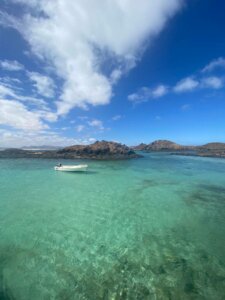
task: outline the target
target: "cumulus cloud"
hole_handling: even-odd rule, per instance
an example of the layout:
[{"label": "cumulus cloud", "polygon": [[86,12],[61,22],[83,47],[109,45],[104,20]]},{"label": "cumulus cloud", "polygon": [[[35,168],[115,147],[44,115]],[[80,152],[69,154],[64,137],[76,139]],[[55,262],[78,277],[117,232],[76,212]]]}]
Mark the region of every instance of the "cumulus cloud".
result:
[{"label": "cumulus cloud", "polygon": [[168,87],[167,87],[164,85],[159,85],[159,86],[155,88],[152,92],[152,94],[154,98],[158,98],[164,96],[168,93]]},{"label": "cumulus cloud", "polygon": [[119,69],[114,69],[111,74],[110,77],[111,83],[114,84],[121,78],[123,74],[122,70],[118,68]]},{"label": "cumulus cloud", "polygon": [[24,66],[22,64],[15,60],[13,61],[7,60],[4,60],[0,61],[0,68],[1,68],[7,71],[20,71],[24,69]]},{"label": "cumulus cloud", "polygon": [[33,131],[31,130],[40,130],[46,128],[48,127],[40,121],[40,117],[38,113],[33,112],[29,110],[21,103],[17,101],[11,100],[0,99],[0,124],[10,126],[14,128]]},{"label": "cumulus cloud", "polygon": [[88,124],[92,127],[99,128],[97,129],[103,130],[104,129],[103,122],[101,120],[95,119],[93,120],[88,122]]},{"label": "cumulus cloud", "polygon": [[181,106],[181,110],[184,111],[188,111],[191,107],[189,104],[185,104]]},{"label": "cumulus cloud", "polygon": [[52,98],[54,96],[55,92],[54,93],[55,86],[54,82],[50,77],[42,75],[36,72],[27,72],[29,78],[33,83],[33,84],[37,90],[38,93],[43,96],[48,98]]},{"label": "cumulus cloud", "polygon": [[[215,60],[214,60],[207,65],[201,72],[197,72],[187,77],[180,80],[173,86],[166,85],[160,84],[154,88],[146,87],[142,87],[136,92],[128,95],[128,100],[136,104],[149,101],[155,98],[163,97],[169,93],[174,93],[178,94],[196,91],[210,89],[218,90],[225,87],[225,81],[224,76],[220,75],[221,76],[216,76],[212,74],[212,76],[202,73],[208,72],[212,72],[215,68],[220,67],[224,67],[225,59],[221,58]],[[185,106],[181,109],[185,110]]]},{"label": "cumulus cloud", "polygon": [[96,138],[88,138],[88,143],[92,143],[96,142]]},{"label": "cumulus cloud", "polygon": [[62,147],[71,145],[80,144],[88,144],[92,143],[96,141],[93,137],[90,137],[82,139],[69,138],[62,136],[55,132],[54,131],[44,130],[32,132],[25,132],[22,130],[16,130],[12,131],[4,129],[0,129],[0,133],[1,147],[5,147],[6,148],[14,146],[13,147],[36,146],[44,145],[53,146],[58,146]]},{"label": "cumulus cloud", "polygon": [[122,115],[116,115],[112,117],[113,122],[114,121],[117,121],[121,119],[122,117]]},{"label": "cumulus cloud", "polygon": [[214,76],[210,76],[212,77],[203,78],[202,83],[203,87],[209,88],[218,89],[222,88],[224,85],[224,80],[222,78]]},{"label": "cumulus cloud", "polygon": [[141,88],[135,93],[128,95],[128,100],[136,104],[148,101],[151,97],[152,99],[152,91],[151,89],[146,87],[143,87]]},{"label": "cumulus cloud", "polygon": [[83,125],[80,125],[76,126],[76,131],[78,132],[82,132],[85,128],[85,126]]},{"label": "cumulus cloud", "polygon": [[128,100],[136,104],[148,101],[153,99],[158,98],[165,96],[168,92],[168,87],[164,85],[161,84],[159,85],[153,89],[147,87],[143,87],[139,89],[136,93],[131,94],[128,96]]},{"label": "cumulus cloud", "polygon": [[35,131],[48,127],[43,121],[51,122],[55,122],[57,119],[57,114],[51,111],[48,107],[46,102],[42,99],[36,98],[31,96],[27,96],[23,94],[23,89],[19,87],[19,89],[16,85],[12,86],[12,82],[8,83],[2,82],[0,79],[0,124],[12,127],[13,128],[25,130],[30,131],[34,130]]},{"label": "cumulus cloud", "polygon": [[21,85],[22,83],[22,81],[20,79],[12,77],[13,76],[3,76],[5,77],[0,77],[0,82],[4,83],[6,85],[12,85],[12,83],[15,87],[15,83],[17,85]]},{"label": "cumulus cloud", "polygon": [[[149,41],[161,31],[169,18],[173,16],[181,6],[183,0],[160,0],[156,1],[142,0],[138,2],[130,0],[101,0],[97,1],[81,0],[57,0],[53,1],[39,0],[16,0],[27,7],[23,19],[19,21],[6,14],[1,14],[1,23],[16,28],[30,44],[32,52],[51,66],[57,75],[64,81],[61,94],[57,104],[59,115],[67,114],[73,107],[85,108],[89,105],[103,105],[109,103],[113,94],[112,85],[120,79],[123,73],[128,71],[138,60],[143,49],[144,42],[148,37]],[[110,59],[113,61],[111,73],[107,74],[103,72],[103,64]]]},{"label": "cumulus cloud", "polygon": [[202,69],[203,74],[205,72],[210,72],[218,68],[225,68],[225,59],[222,57],[219,58],[212,61]]},{"label": "cumulus cloud", "polygon": [[220,77],[216,76],[212,76],[208,77],[199,77],[196,79],[191,78],[193,77],[188,77],[184,79],[183,79],[176,84],[173,91],[177,93],[190,92],[197,89],[204,89],[208,88],[215,89],[219,89],[223,87],[224,85],[224,79]]},{"label": "cumulus cloud", "polygon": [[15,85],[13,88],[11,84],[7,84],[3,82],[0,81],[0,98],[3,98],[17,100],[31,104],[43,109],[46,109],[46,102],[42,99],[30,96],[26,96],[21,94],[21,90],[16,87]]},{"label": "cumulus cloud", "polygon": [[174,86],[174,91],[177,93],[179,93],[191,91],[195,90],[199,85],[199,82],[196,80],[190,77],[186,77],[188,78],[183,79],[177,83],[175,87]]},{"label": "cumulus cloud", "polygon": [[13,89],[12,89],[7,85],[0,83],[0,97],[4,97],[7,96],[11,97],[18,98],[16,93],[15,93]]}]

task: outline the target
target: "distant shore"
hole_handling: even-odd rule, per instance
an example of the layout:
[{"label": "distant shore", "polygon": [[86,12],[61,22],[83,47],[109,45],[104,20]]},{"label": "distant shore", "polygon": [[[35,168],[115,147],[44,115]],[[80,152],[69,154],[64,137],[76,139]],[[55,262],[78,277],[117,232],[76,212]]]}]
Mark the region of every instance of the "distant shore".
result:
[{"label": "distant shore", "polygon": [[217,153],[211,152],[213,153],[207,152],[198,152],[192,153],[184,152],[180,151],[182,152],[172,152],[171,155],[189,156],[203,157],[214,158],[225,158],[225,153]]},{"label": "distant shore", "polygon": [[142,143],[136,146],[130,147],[120,143],[105,141],[98,141],[90,145],[75,145],[63,148],[53,150],[29,149],[17,149],[13,148],[9,149],[1,149],[0,154],[0,158],[32,158],[65,159],[84,159],[107,160],[119,160],[137,158],[141,157],[141,155],[135,151],[146,152],[169,152],[173,155],[194,156],[204,157],[225,158],[225,143],[210,143],[200,146],[188,146],[182,145],[166,140],[158,140],[148,144]]},{"label": "distant shore", "polygon": [[0,151],[0,158],[32,158],[55,159],[83,159],[106,160],[119,160],[135,158],[141,157],[141,155],[137,154],[134,150],[125,145],[119,143],[103,141],[100,142],[98,141],[90,145],[76,145],[56,150],[33,150],[15,149],[13,148]]},{"label": "distant shore", "polygon": [[211,157],[218,158],[225,158],[225,143],[210,143],[200,146],[188,146],[177,144],[171,141],[165,140],[158,140],[148,144],[143,144],[143,143],[137,146],[131,147],[135,150],[147,152],[171,152],[171,154],[181,155],[188,156]]}]

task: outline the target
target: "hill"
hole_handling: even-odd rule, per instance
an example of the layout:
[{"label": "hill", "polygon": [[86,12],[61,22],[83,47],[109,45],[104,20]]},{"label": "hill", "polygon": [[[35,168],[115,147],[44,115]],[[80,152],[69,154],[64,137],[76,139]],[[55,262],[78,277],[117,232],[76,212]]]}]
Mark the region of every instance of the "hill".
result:
[{"label": "hill", "polygon": [[18,149],[7,149],[0,152],[0,158],[42,158],[65,159],[79,159],[77,158],[92,159],[106,160],[115,159],[113,160],[136,158],[141,156],[136,154],[134,150],[125,145],[119,144],[121,143],[102,141],[98,141],[90,145],[75,145],[58,150],[50,151],[37,151]]},{"label": "hill", "polygon": [[171,151],[188,150],[193,149],[193,147],[180,145],[168,140],[157,140],[149,144],[143,144],[143,143],[137,146],[133,147],[134,150],[149,151]]}]

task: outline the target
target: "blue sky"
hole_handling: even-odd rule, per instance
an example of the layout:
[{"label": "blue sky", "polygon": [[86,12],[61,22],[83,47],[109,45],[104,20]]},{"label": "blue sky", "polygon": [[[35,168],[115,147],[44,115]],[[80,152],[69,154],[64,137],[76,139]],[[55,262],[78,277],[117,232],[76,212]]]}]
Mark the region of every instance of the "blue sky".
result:
[{"label": "blue sky", "polygon": [[18,147],[26,145],[65,145],[81,143],[91,143],[97,140],[113,140],[132,145],[142,142],[148,143],[156,139],[168,139],[185,144],[199,144],[211,141],[225,141],[225,3],[221,0],[216,1],[210,0],[205,1],[195,0],[188,1],[176,0],[139,1],[123,0],[96,1],[78,0],[74,2],[67,0],[46,1],[42,0],[2,0],[0,7],[0,147]]}]

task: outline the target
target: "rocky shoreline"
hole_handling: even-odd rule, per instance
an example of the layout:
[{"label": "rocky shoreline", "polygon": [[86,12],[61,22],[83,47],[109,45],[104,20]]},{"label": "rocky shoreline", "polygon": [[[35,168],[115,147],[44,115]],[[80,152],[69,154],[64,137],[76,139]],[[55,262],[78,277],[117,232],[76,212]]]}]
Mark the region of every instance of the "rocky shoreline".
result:
[{"label": "rocky shoreline", "polygon": [[152,152],[169,152],[173,155],[195,156],[205,157],[224,158],[225,158],[225,143],[210,143],[200,146],[190,146],[180,145],[170,141],[166,140],[158,140],[148,144],[141,144],[132,148],[137,151]]},{"label": "rocky shoreline", "polygon": [[[58,159],[83,159],[106,160],[121,160],[141,157],[141,152],[168,152],[173,155],[195,156],[206,157],[225,158],[225,143],[210,143],[200,146],[190,146],[180,145],[171,141],[165,140],[158,140],[148,144],[141,144],[133,147],[129,147],[120,143],[104,141],[98,141],[90,145],[75,145],[55,150],[38,150],[10,149],[0,150],[0,158],[35,158]],[[136,151],[140,151],[140,153],[136,153]]]},{"label": "rocky shoreline", "polygon": [[132,147],[134,150],[139,151],[153,152],[160,151],[182,151],[192,150],[193,148],[193,146],[186,146],[180,145],[171,141],[165,140],[157,140],[149,144],[146,144],[142,143],[137,146]]},{"label": "rocky shoreline", "polygon": [[60,149],[60,150],[37,151],[17,149],[7,149],[0,152],[0,158],[34,158],[57,159],[84,159],[107,160],[118,160],[136,158],[141,157],[141,155],[137,154],[134,150],[125,145],[119,144],[121,143],[102,141],[98,141],[90,145],[76,145]]}]

